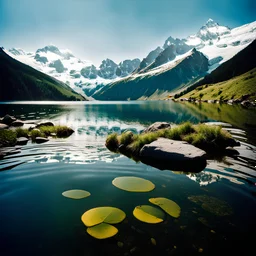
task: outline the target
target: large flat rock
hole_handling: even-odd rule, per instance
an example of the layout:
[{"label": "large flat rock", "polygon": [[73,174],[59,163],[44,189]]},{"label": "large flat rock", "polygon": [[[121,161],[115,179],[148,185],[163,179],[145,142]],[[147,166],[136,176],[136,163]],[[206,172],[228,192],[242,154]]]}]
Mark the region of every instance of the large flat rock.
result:
[{"label": "large flat rock", "polygon": [[176,171],[193,172],[198,172],[202,170],[206,167],[206,152],[186,142],[167,139],[165,138],[158,138],[157,140],[149,144],[143,146],[140,152],[140,158],[142,162],[163,170],[164,169],[172,170]]}]

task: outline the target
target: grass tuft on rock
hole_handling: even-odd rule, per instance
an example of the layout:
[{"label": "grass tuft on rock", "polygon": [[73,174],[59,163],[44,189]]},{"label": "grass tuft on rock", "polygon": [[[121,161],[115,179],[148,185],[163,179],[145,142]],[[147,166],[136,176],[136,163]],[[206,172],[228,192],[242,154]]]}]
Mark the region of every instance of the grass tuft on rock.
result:
[{"label": "grass tuft on rock", "polygon": [[74,131],[70,128],[66,126],[62,126],[58,125],[59,126],[43,126],[38,129],[46,136],[55,136],[60,138],[64,138],[70,136]]},{"label": "grass tuft on rock", "polygon": [[1,147],[10,146],[14,146],[16,144],[17,136],[16,138],[16,133],[14,131],[10,130],[2,129],[4,130],[0,130],[0,147],[3,146]]},{"label": "grass tuft on rock", "polygon": [[25,137],[28,138],[29,136],[29,130],[27,129],[20,128],[16,128],[15,130],[16,136],[17,138],[21,137]]},{"label": "grass tuft on rock", "polygon": [[108,135],[105,146],[110,150],[117,153],[121,152],[127,155],[138,156],[141,149],[144,145],[149,144],[154,141],[161,137],[174,140],[178,140],[185,141],[201,149],[206,151],[208,153],[212,153],[217,150],[221,151],[230,146],[235,146],[236,144],[230,133],[225,130],[220,126],[212,125],[200,124],[194,125],[190,122],[186,122],[171,128],[162,129],[155,132],[151,132],[138,134],[134,134],[131,132],[125,132],[120,135],[116,133]]}]

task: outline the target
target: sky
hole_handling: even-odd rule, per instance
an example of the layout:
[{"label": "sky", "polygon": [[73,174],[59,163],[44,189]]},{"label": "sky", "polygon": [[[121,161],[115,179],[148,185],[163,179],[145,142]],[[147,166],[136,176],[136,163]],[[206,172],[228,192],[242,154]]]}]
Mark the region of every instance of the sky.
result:
[{"label": "sky", "polygon": [[14,47],[21,48],[26,51],[34,51],[47,45],[54,44],[59,48],[71,50],[75,56],[85,60],[89,60],[98,66],[103,59],[109,58],[118,63],[125,59],[142,58],[158,46],[162,46],[168,37],[183,38],[196,33],[200,28],[210,18],[220,24],[233,28],[256,20],[256,0],[250,0],[127,0],[0,0],[0,45],[7,49]]}]

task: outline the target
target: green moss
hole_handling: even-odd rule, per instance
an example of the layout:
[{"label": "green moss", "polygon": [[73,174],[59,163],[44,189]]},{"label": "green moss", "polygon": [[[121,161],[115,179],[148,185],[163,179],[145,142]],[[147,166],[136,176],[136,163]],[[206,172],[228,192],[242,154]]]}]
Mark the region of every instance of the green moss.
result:
[{"label": "green moss", "polygon": [[0,146],[11,146],[15,145],[16,141],[16,134],[15,132],[11,130],[7,130],[3,129],[4,130],[0,130]]},{"label": "green moss", "polygon": [[146,144],[148,144],[154,141],[159,137],[162,135],[158,132],[151,132],[143,134],[135,136],[133,142],[129,145],[128,146],[129,151],[130,151],[136,154],[139,153],[140,149]]},{"label": "green moss", "polygon": [[109,135],[108,136],[106,140],[106,143],[105,144],[108,149],[112,151],[117,151],[119,143],[117,138],[118,136],[118,134],[117,133],[113,133]]},{"label": "green moss", "polygon": [[30,136],[33,143],[34,142],[37,136],[38,137],[46,137],[46,135],[39,130],[38,129],[34,129],[30,132]]},{"label": "green moss", "polygon": [[191,144],[208,152],[212,153],[215,151],[219,153],[219,150],[223,150],[228,146],[234,146],[235,142],[227,131],[222,129],[221,126],[212,126],[204,124],[200,124],[194,125],[189,122],[187,122],[172,128],[163,129],[156,132],[151,132],[135,135],[129,132],[129,137],[127,133],[125,133],[118,135],[116,133],[108,135],[106,142],[106,147],[112,151],[124,153],[125,155],[135,157],[139,155],[140,150],[144,145],[149,144],[154,141],[161,137],[168,138],[168,139],[185,141]]},{"label": "green moss", "polygon": [[28,129],[18,128],[16,129],[15,130],[16,136],[17,138],[22,137],[27,137],[28,139],[29,135],[29,130]]}]

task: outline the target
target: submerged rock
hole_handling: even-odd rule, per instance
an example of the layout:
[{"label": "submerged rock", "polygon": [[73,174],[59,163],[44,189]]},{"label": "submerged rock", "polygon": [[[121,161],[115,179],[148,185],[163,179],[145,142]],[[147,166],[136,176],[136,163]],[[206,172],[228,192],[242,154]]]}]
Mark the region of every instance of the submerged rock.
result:
[{"label": "submerged rock", "polygon": [[225,216],[230,215],[234,212],[233,211],[230,205],[224,201],[221,200],[217,198],[205,195],[199,195],[195,196],[189,196],[188,199],[193,202],[199,205],[201,205],[201,207],[207,211],[208,211],[215,215],[220,216]]},{"label": "submerged rock", "polygon": [[35,140],[36,143],[44,143],[48,141],[49,141],[49,139],[42,137],[36,137]]},{"label": "submerged rock", "polygon": [[1,119],[1,123],[8,125],[9,125],[16,120],[16,118],[7,114],[8,115],[6,115]]},{"label": "submerged rock", "polygon": [[165,138],[158,138],[157,140],[149,144],[144,145],[140,151],[139,155],[140,159],[143,163],[148,164],[155,167],[159,169],[167,169],[176,171],[197,172],[201,171],[205,168],[207,163],[206,160],[206,152],[186,142],[167,139]]},{"label": "submerged rock", "polygon": [[11,126],[18,127],[25,125],[24,124],[24,122],[20,120],[16,120],[12,122],[11,125]]},{"label": "submerged rock", "polygon": [[16,145],[26,145],[29,139],[25,137],[19,137],[18,139],[17,137]]},{"label": "submerged rock", "polygon": [[37,124],[35,128],[39,128],[43,126],[53,126],[55,125],[51,122],[44,122]]}]

